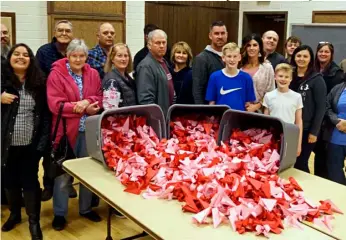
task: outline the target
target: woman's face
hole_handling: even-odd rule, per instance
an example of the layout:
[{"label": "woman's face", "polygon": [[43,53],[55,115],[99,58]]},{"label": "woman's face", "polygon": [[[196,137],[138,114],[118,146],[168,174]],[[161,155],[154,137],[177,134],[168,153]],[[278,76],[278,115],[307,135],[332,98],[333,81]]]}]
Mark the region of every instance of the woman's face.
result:
[{"label": "woman's face", "polygon": [[186,64],[188,59],[188,53],[184,50],[180,48],[181,49],[177,49],[174,54],[174,59],[175,63],[180,64]]},{"label": "woman's face", "polygon": [[10,63],[14,71],[26,71],[28,68],[30,64],[30,59],[29,54],[26,48],[22,46],[18,46],[13,52],[13,53],[10,58]]},{"label": "woman's face", "polygon": [[331,51],[328,45],[326,45],[322,47],[317,53],[317,57],[320,63],[329,63],[331,60]]},{"label": "woman's face", "polygon": [[246,49],[247,53],[247,54],[250,58],[254,57],[258,57],[260,49],[259,46],[258,42],[256,40],[252,39],[248,44]]},{"label": "woman's face", "polygon": [[71,52],[68,57],[69,62],[70,66],[73,71],[80,71],[84,66],[86,62],[87,57],[86,53],[82,50],[76,50],[72,52]]},{"label": "woman's face", "polygon": [[302,50],[298,52],[295,56],[295,61],[298,67],[301,68],[307,68],[311,60],[311,58],[310,54],[308,50]]},{"label": "woman's face", "polygon": [[129,56],[127,48],[123,46],[119,46],[115,48],[116,52],[116,53],[112,61],[113,64],[116,69],[123,71],[126,69],[129,63]]}]

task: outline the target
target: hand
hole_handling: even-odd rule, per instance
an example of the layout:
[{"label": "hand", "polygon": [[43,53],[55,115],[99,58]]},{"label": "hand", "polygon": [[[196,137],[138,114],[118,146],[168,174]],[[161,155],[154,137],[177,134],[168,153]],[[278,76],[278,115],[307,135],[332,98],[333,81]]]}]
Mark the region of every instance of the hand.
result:
[{"label": "hand", "polygon": [[98,101],[95,102],[89,105],[88,106],[86,109],[86,113],[89,115],[94,115],[99,112],[100,108],[98,105]]},{"label": "hand", "polygon": [[317,136],[313,135],[314,134],[309,134],[308,141],[308,143],[315,143],[317,140]]},{"label": "hand", "polygon": [[73,102],[71,103],[74,104],[75,104],[73,111],[73,112],[78,114],[83,113],[90,103],[88,100],[81,100],[83,101]]},{"label": "hand", "polygon": [[346,120],[340,119],[338,120],[340,120],[336,126],[338,130],[342,132],[346,132]]},{"label": "hand", "polygon": [[262,106],[258,103],[254,104],[249,103],[245,105],[246,109],[246,111],[251,112],[255,112]]},{"label": "hand", "polygon": [[15,100],[13,99],[19,98],[15,95],[7,93],[4,91],[1,95],[1,103],[4,104],[10,104]]},{"label": "hand", "polygon": [[297,149],[297,157],[299,157],[301,153],[301,146],[300,143]]}]

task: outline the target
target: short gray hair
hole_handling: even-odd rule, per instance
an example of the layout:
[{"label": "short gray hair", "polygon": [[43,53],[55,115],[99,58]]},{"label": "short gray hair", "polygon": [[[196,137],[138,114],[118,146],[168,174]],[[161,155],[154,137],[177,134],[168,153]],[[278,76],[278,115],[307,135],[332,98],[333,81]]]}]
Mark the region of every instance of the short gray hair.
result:
[{"label": "short gray hair", "polygon": [[159,35],[163,35],[167,41],[167,35],[164,31],[160,29],[158,29],[151,31],[148,35],[148,41],[150,41],[155,37],[153,36]]},{"label": "short gray hair", "polygon": [[69,44],[67,47],[66,54],[68,56],[71,54],[69,53],[76,51],[81,50],[85,52],[87,56],[88,54],[88,48],[84,41],[85,40],[79,39],[73,39]]},{"label": "short gray hair", "polygon": [[73,26],[71,22],[67,20],[62,20],[58,21],[55,25],[55,28],[54,29],[56,30],[58,25],[62,23],[68,24],[70,27],[72,31],[73,27]]}]

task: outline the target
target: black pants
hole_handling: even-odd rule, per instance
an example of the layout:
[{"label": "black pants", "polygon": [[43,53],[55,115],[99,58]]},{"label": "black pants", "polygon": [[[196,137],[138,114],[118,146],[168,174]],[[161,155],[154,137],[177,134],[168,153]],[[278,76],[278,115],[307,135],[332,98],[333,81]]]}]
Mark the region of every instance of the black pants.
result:
[{"label": "black pants", "polygon": [[328,178],[333,181],[341,184],[346,185],[346,181],[344,169],[345,165],[344,160],[345,162],[346,152],[346,146],[333,144],[334,143],[330,143],[328,147],[327,169],[328,171]]},{"label": "black pants", "polygon": [[314,174],[320,177],[328,179],[327,162],[327,154],[328,142],[323,140],[321,134],[314,148],[315,157],[314,160]]},{"label": "black pants", "polygon": [[53,191],[54,183],[54,179],[51,178],[48,173],[49,173],[50,169],[50,159],[49,157],[50,151],[46,151],[44,155],[43,154],[43,159],[42,164],[44,172],[43,181],[43,185],[45,189],[49,189],[49,190]]},{"label": "black pants", "polygon": [[41,187],[38,180],[39,160],[40,156],[37,151],[33,149],[31,145],[25,146],[10,146],[9,153],[7,161],[7,165],[5,166],[3,171],[4,175],[3,183],[6,189],[23,189],[23,191],[36,191]]},{"label": "black pants", "polygon": [[301,153],[299,157],[298,156],[295,164],[294,167],[305,172],[310,173],[308,166],[308,161],[311,154],[316,144],[317,143],[309,143],[308,140],[309,135],[309,131],[304,130],[303,132],[302,141],[302,148]]}]

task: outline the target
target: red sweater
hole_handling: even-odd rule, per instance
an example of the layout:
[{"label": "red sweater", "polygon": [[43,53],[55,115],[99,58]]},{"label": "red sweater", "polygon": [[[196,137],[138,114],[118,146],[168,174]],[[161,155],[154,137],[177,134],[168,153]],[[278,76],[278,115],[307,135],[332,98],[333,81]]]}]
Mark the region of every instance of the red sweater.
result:
[{"label": "red sweater", "polygon": [[[84,115],[73,113],[74,106],[71,102],[81,101],[78,87],[74,80],[69,73],[66,66],[67,58],[65,58],[55,62],[52,66],[52,69],[47,81],[47,96],[49,108],[53,115],[52,122],[52,133],[53,133],[60,105],[61,102],[65,102],[62,115],[66,119],[67,131],[67,135],[72,148],[74,147],[78,133],[80,118]],[[98,73],[95,69],[91,68],[89,64],[86,63],[83,68],[83,97],[91,103],[98,101],[101,108],[102,106],[102,94],[101,81]],[[56,145],[59,141],[63,134],[63,130],[62,121],[61,121],[55,141]]]}]

